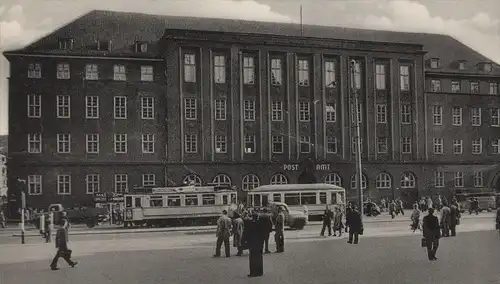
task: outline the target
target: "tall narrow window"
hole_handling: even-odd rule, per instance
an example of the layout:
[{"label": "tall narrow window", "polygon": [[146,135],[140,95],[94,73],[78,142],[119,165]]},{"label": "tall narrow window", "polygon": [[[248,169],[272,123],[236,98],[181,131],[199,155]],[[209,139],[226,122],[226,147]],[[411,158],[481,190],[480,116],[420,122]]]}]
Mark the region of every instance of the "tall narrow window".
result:
[{"label": "tall narrow window", "polygon": [[326,121],[329,122],[335,122],[336,120],[336,106],[334,103],[330,103],[326,105],[326,111],[325,109],[326,115]]},{"label": "tall narrow window", "polygon": [[41,64],[35,63],[32,63],[28,64],[28,78],[34,78],[36,79],[41,78]]},{"label": "tall narrow window", "polygon": [[403,104],[401,110],[401,123],[404,124],[411,124],[412,116],[412,109],[411,105],[407,104]]},{"label": "tall narrow window", "polygon": [[385,90],[386,88],[386,78],[385,65],[381,64],[377,64],[376,67],[376,89],[379,90]]},{"label": "tall narrow window", "polygon": [[454,177],[454,186],[457,187],[463,187],[464,185],[464,176],[463,172],[455,172]]},{"label": "tall narrow window", "polygon": [[95,119],[99,118],[99,97],[97,96],[86,96],[86,100],[85,98],[86,104],[86,118],[89,119]]},{"label": "tall narrow window", "polygon": [[378,138],[377,139],[377,152],[380,154],[386,153],[388,152],[387,145],[387,138],[385,137],[380,137]]},{"label": "tall narrow window", "polygon": [[87,64],[85,70],[86,77],[85,75],[86,80],[98,80],[99,78],[99,74],[98,65],[96,64]]},{"label": "tall narrow window", "polygon": [[280,58],[273,58],[271,61],[271,79],[272,85],[281,85],[282,83],[282,62]]},{"label": "tall narrow window", "polygon": [[442,125],[442,114],[443,110],[442,106],[438,106],[434,105],[436,106],[432,106],[433,124],[436,125]]},{"label": "tall narrow window", "polygon": [[283,121],[283,103],[280,101],[273,101],[272,104],[272,121]]},{"label": "tall narrow window", "polygon": [[190,153],[192,154],[197,153],[197,135],[195,134],[186,134],[184,138],[184,147],[185,153]]},{"label": "tall narrow window", "polygon": [[254,58],[252,57],[245,56],[243,59],[243,76],[244,84],[251,85],[253,85],[255,80],[255,71]]},{"label": "tall narrow window", "polygon": [[226,100],[224,99],[219,99],[215,100],[215,120],[226,120]]},{"label": "tall narrow window", "polygon": [[127,134],[115,134],[114,137],[114,152],[117,153],[127,153]]},{"label": "tall narrow window", "polygon": [[444,187],[444,174],[445,173],[437,171],[439,172],[435,172],[434,177],[434,181],[435,187],[439,188]]},{"label": "tall narrow window", "polygon": [[86,134],[86,152],[90,154],[95,154],[99,153],[99,134],[95,133],[96,134]]},{"label": "tall narrow window", "polygon": [[300,136],[300,152],[303,153],[310,153],[311,149],[310,136]]},{"label": "tall narrow window", "polygon": [[99,186],[99,175],[97,174],[88,174],[90,175],[86,175],[86,193],[88,194],[92,194],[97,193],[100,191]]},{"label": "tall narrow window", "polygon": [[127,117],[127,97],[123,96],[115,96],[114,99],[114,118],[117,119],[126,119]]},{"label": "tall narrow window", "polygon": [[478,172],[474,172],[473,179],[474,188],[475,187],[483,187],[484,185],[484,177],[483,172],[477,171]]},{"label": "tall narrow window", "polygon": [[255,101],[247,100],[245,100],[244,103],[244,120],[247,121],[255,121],[255,111],[256,113],[255,106]]},{"label": "tall narrow window", "polygon": [[462,108],[460,107],[453,107],[452,110],[452,125],[457,126],[461,126],[462,124]]},{"label": "tall narrow window", "polygon": [[191,53],[188,53],[184,54],[184,81],[187,82],[196,82],[196,59],[195,54]]},{"label": "tall narrow window", "polygon": [[217,83],[225,83],[226,81],[226,69],[225,56],[221,55],[217,55],[215,56],[214,57],[214,82]]},{"label": "tall narrow window", "polygon": [[411,154],[412,150],[412,142],[411,137],[402,137],[401,141],[402,147],[402,153],[405,154]]},{"label": "tall narrow window", "polygon": [[57,71],[56,75],[57,79],[70,79],[70,67],[69,63],[58,63],[57,66]]},{"label": "tall narrow window", "polygon": [[28,194],[31,195],[41,195],[42,193],[42,176],[40,175],[29,175],[28,178]]},{"label": "tall narrow window", "polygon": [[57,134],[57,152],[60,153],[70,153],[71,151],[71,141],[70,134]]},{"label": "tall narrow window", "polygon": [[71,176],[69,175],[58,175],[57,178],[57,191],[58,195],[70,195],[71,193]]},{"label": "tall narrow window", "polygon": [[155,111],[154,113],[155,99],[154,97],[144,96],[145,97],[141,97],[141,118],[144,119],[154,119]]},{"label": "tall narrow window", "polygon": [[377,104],[377,113],[376,120],[377,118],[377,123],[387,123],[387,106],[384,104]]},{"label": "tall narrow window", "polygon": [[479,83],[477,82],[471,82],[470,85],[470,92],[473,94],[478,94],[479,92]]},{"label": "tall narrow window", "polygon": [[441,90],[441,81],[439,80],[431,80],[431,92],[440,92]]},{"label": "tall narrow window", "polygon": [[309,102],[305,101],[300,101],[299,104],[299,121],[304,122],[306,122],[310,121],[310,106]]},{"label": "tall narrow window", "polygon": [[411,68],[407,65],[401,65],[400,68],[400,86],[402,91],[409,91],[410,89],[410,73],[409,68]]},{"label": "tall narrow window", "polygon": [[30,94],[27,98],[28,104],[28,108],[27,113],[29,118],[40,118],[41,116],[41,95],[34,94]]},{"label": "tall narrow window", "polygon": [[443,154],[443,138],[434,138],[434,154]]},{"label": "tall narrow window", "polygon": [[41,133],[29,133],[28,136],[28,153],[42,153],[42,137]]},{"label": "tall narrow window", "polygon": [[123,193],[128,192],[128,176],[125,174],[115,174],[115,193]]},{"label": "tall narrow window", "polygon": [[126,81],[126,69],[125,65],[114,65],[114,80],[117,81]]},{"label": "tall narrow window", "polygon": [[481,108],[472,108],[472,117],[471,115],[472,125],[475,126],[481,126],[482,118]]},{"label": "tall narrow window", "polygon": [[155,186],[156,184],[155,178],[155,174],[143,174],[142,177],[142,184],[144,187],[149,186]]},{"label": "tall narrow window", "polygon": [[325,87],[327,88],[331,88],[335,86],[336,78],[335,66],[335,62],[330,60],[331,61],[325,61]]},{"label": "tall narrow window", "polygon": [[500,126],[500,108],[492,108],[491,111],[491,126],[498,127]]},{"label": "tall narrow window", "polygon": [[357,111],[352,105],[351,110],[352,108],[351,116],[353,124],[355,121],[355,118],[357,115],[358,123],[362,123],[362,117],[363,119],[362,110],[362,104],[358,104]]},{"label": "tall narrow window", "polygon": [[57,98],[57,118],[70,118],[70,96],[66,95],[58,95]]},{"label": "tall narrow window", "polygon": [[272,152],[275,153],[283,153],[283,136],[272,136]]},{"label": "tall narrow window", "polygon": [[254,135],[247,135],[245,136],[244,151],[246,153],[254,153],[256,152],[255,137]]},{"label": "tall narrow window", "polygon": [[489,85],[489,94],[492,95],[497,95],[499,94],[498,89],[499,84],[495,82],[490,82]]},{"label": "tall narrow window", "polygon": [[215,152],[218,153],[227,153],[227,136],[223,135],[215,135]]},{"label": "tall narrow window", "polygon": [[500,154],[500,139],[492,139],[491,142],[492,154]]},{"label": "tall narrow window", "polygon": [[186,98],[185,101],[185,107],[184,105],[185,111],[185,119],[188,120],[196,120],[197,118],[197,100],[192,98]]},{"label": "tall narrow window", "polygon": [[336,137],[328,136],[327,139],[327,148],[326,146],[327,153],[328,153],[332,154],[337,153],[337,141]]},{"label": "tall narrow window", "polygon": [[142,137],[142,153],[154,153],[155,151],[155,135],[153,134],[143,134]]},{"label": "tall narrow window", "polygon": [[473,154],[477,155],[482,154],[482,138],[480,138],[472,140],[472,154]]},{"label": "tall narrow window", "polygon": [[154,79],[154,71],[153,66],[141,66],[141,81],[153,81]]},{"label": "tall narrow window", "polygon": [[454,93],[458,93],[462,90],[461,89],[460,81],[452,81],[452,90],[450,90]]},{"label": "tall narrow window", "polygon": [[305,59],[301,59],[299,60],[298,61],[298,80],[299,86],[309,86],[309,61]]},{"label": "tall narrow window", "polygon": [[453,154],[455,155],[459,155],[463,153],[463,140],[459,139],[454,139],[453,142]]},{"label": "tall narrow window", "polygon": [[356,61],[354,67],[354,78],[355,88],[358,90],[362,89],[361,88],[361,76],[362,74],[361,69],[361,65],[360,61]]}]

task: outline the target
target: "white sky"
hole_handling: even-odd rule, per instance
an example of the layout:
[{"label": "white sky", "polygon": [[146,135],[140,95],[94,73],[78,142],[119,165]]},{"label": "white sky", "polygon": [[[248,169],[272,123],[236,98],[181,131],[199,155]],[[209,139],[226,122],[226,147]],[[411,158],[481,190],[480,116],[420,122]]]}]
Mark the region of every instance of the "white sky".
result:
[{"label": "white sky", "polygon": [[[500,0],[422,0],[418,1],[402,0],[329,0],[232,0],[95,0],[0,0],[0,52],[7,49],[16,48],[27,44],[46,34],[86,12],[96,9],[109,9],[121,11],[142,12],[156,14],[208,17],[230,18],[250,20],[289,22],[300,22],[299,6],[303,4],[303,16],[305,24],[314,24],[404,31],[441,33],[451,35],[500,64]],[[0,55],[0,134],[7,133],[7,91],[8,61]]]}]

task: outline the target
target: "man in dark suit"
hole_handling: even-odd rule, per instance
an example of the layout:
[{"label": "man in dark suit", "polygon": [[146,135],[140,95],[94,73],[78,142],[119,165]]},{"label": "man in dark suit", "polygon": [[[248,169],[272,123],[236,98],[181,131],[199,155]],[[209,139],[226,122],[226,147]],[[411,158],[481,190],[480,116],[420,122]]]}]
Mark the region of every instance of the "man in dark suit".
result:
[{"label": "man in dark suit", "polygon": [[356,210],[355,206],[352,206],[351,210],[347,213],[346,218],[346,226],[349,226],[349,239],[347,243],[352,244],[354,240],[354,244],[358,244],[359,239],[359,235],[363,233],[363,226],[360,213]]},{"label": "man in dark suit", "polygon": [[264,243],[265,229],[267,225],[262,222],[261,216],[256,212],[254,212],[252,217],[252,222],[249,223],[248,238],[250,254],[249,257],[249,261],[250,273],[247,277],[258,277],[263,275],[263,249]]},{"label": "man in dark suit", "polygon": [[262,224],[265,251],[263,252],[267,253],[271,253],[268,246],[269,242],[269,237],[273,227],[272,219],[269,213],[268,212],[267,208],[263,208],[263,214],[260,215],[260,220]]},{"label": "man in dark suit", "polygon": [[433,215],[434,212],[434,208],[428,208],[428,215],[423,218],[423,236],[425,240],[426,245],[428,254],[428,258],[432,261],[437,260],[436,255],[437,250],[439,246],[440,230],[439,218]]},{"label": "man in dark suit", "polygon": [[76,266],[78,262],[73,262],[71,259],[71,253],[72,251],[68,249],[67,244],[67,233],[66,229],[62,223],[57,231],[55,244],[56,243],[57,252],[50,266],[51,270],[60,270],[57,266],[58,261],[59,257],[61,257],[72,267]]},{"label": "man in dark suit", "polygon": [[331,226],[333,215],[333,213],[329,208],[327,204],[326,206],[323,217],[323,226],[321,231],[320,236],[324,236],[325,230],[327,227],[328,229],[328,235],[331,236],[332,234],[332,226]]}]

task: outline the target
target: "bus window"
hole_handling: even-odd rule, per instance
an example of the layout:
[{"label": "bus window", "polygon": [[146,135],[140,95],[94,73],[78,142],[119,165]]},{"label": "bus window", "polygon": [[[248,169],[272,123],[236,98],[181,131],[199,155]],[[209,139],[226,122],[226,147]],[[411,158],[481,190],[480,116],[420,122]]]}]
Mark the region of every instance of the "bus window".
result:
[{"label": "bus window", "polygon": [[163,207],[163,200],[162,196],[151,196],[150,199],[150,207]]},{"label": "bus window", "polygon": [[215,205],[215,194],[202,194],[202,205]]},{"label": "bus window", "polygon": [[319,193],[320,195],[320,204],[327,204],[327,193],[325,192],[321,192]]},{"label": "bus window", "polygon": [[253,206],[261,206],[261,195],[259,194],[254,194],[253,197]]},{"label": "bus window", "polygon": [[198,204],[198,196],[196,195],[186,195],[185,198],[185,202],[187,206],[197,206]]},{"label": "bus window", "polygon": [[236,194],[231,194],[231,203],[236,204],[237,204]]},{"label": "bus window", "polygon": [[336,192],[332,192],[331,195],[331,204],[336,204],[338,203],[337,198],[337,194]]},{"label": "bus window", "polygon": [[262,206],[267,206],[269,202],[268,198],[269,196],[265,194],[263,195],[262,196]]},{"label": "bus window", "polygon": [[283,205],[279,205],[279,208],[281,208],[283,213],[289,212],[288,211],[287,207]]},{"label": "bus window", "polygon": [[313,193],[307,192],[305,193],[301,193],[301,204],[303,205],[316,204],[316,198],[317,194],[315,192]]},{"label": "bus window", "polygon": [[141,200],[141,198],[139,197],[137,198],[135,198],[135,206],[136,208],[141,207],[142,207]]},{"label": "bus window", "polygon": [[181,201],[180,196],[168,196],[167,199],[167,203],[169,207],[176,207],[181,206]]},{"label": "bus window", "polygon": [[285,193],[285,203],[288,205],[300,205],[300,197],[299,193]]},{"label": "bus window", "polygon": [[222,195],[222,203],[223,205],[227,205],[229,202],[228,203],[229,198],[228,200],[228,195],[224,195],[226,194]]},{"label": "bus window", "polygon": [[128,208],[132,207],[132,198],[131,196],[127,196],[125,201],[126,205],[127,209]]},{"label": "bus window", "polygon": [[277,193],[279,194],[276,193],[274,194],[273,195],[273,201],[276,202],[281,202],[281,194]]}]

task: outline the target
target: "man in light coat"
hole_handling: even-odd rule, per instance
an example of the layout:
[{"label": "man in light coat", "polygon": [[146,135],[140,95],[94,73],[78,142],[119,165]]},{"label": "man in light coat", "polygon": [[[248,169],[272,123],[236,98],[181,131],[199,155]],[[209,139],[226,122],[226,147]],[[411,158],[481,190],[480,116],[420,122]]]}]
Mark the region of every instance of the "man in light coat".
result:
[{"label": "man in light coat", "polygon": [[214,256],[215,257],[220,257],[221,247],[224,242],[225,249],[225,253],[226,257],[230,257],[230,248],[229,239],[231,235],[232,226],[232,222],[231,220],[227,215],[227,210],[222,210],[223,215],[218,219],[217,224],[217,228],[216,237],[217,235],[216,252]]},{"label": "man in light coat", "polygon": [[281,207],[278,207],[278,210],[276,218],[275,231],[276,252],[279,253],[283,253],[284,251],[284,236],[285,216]]},{"label": "man in light coat", "polygon": [[237,248],[237,256],[241,256],[243,252],[243,246],[242,239],[244,227],[244,223],[243,220],[238,213],[235,213],[235,218],[233,224],[233,246]]},{"label": "man in light coat", "polygon": [[441,209],[441,219],[440,223],[442,230],[442,236],[445,237],[449,237],[450,235],[451,214],[451,210],[450,209],[447,205],[446,203],[442,203],[443,207]]}]

